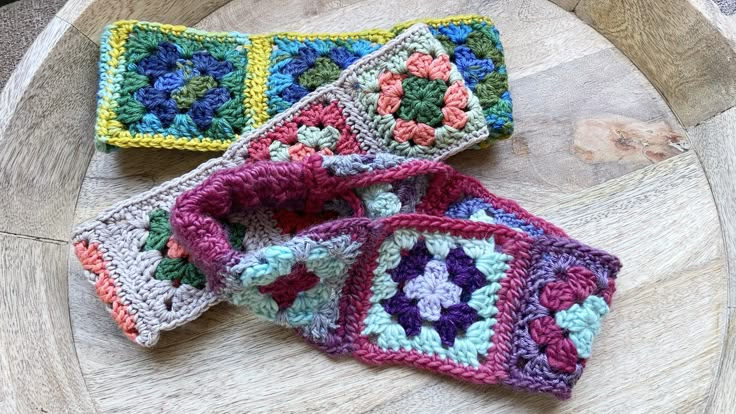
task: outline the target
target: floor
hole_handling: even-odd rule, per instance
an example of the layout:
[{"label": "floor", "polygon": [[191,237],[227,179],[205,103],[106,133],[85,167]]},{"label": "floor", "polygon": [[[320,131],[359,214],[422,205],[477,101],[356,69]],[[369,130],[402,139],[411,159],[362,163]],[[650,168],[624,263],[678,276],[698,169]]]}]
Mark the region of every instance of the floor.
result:
[{"label": "floor", "polygon": [[[0,90],[4,87],[13,70],[35,38],[44,28],[53,15],[58,11],[66,0],[19,0],[0,7],[0,48],[3,52],[3,59],[0,59]],[[0,0],[0,4],[5,3]]]},{"label": "floor", "polygon": [[719,7],[722,13],[726,15],[732,15],[736,14],[736,0],[713,0]]}]

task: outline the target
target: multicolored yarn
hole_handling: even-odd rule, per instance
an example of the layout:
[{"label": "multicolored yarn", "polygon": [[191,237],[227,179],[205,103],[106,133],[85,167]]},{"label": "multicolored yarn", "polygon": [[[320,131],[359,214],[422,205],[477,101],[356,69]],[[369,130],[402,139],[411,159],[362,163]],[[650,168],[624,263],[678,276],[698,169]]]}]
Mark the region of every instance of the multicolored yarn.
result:
[{"label": "multicolored yarn", "polygon": [[[602,321],[609,308],[620,264],[617,258],[570,239],[558,228],[530,215],[513,202],[492,195],[475,180],[460,174],[447,165],[431,161],[404,159],[389,155],[365,156],[324,156],[316,153],[302,163],[262,162],[218,171],[194,188],[179,196],[170,214],[175,236],[207,276],[207,289],[227,301],[248,307],[263,318],[294,328],[310,342],[332,355],[350,354],[370,364],[399,363],[413,365],[472,382],[490,384],[500,383],[525,390],[547,392],[566,399],[581,374]],[[299,231],[284,241],[272,242],[253,250],[235,250],[228,238],[231,217],[251,214],[264,208],[274,211],[288,209],[311,215],[328,210],[339,215]],[[535,235],[497,223],[502,220],[533,230]],[[474,211],[470,218],[454,218],[460,211]]]},{"label": "multicolored yarn", "polygon": [[[191,172],[118,205],[77,229],[73,242],[86,274],[126,335],[140,345],[153,346],[161,334],[195,318],[222,300],[249,307],[260,316],[297,329],[306,339],[332,355],[350,354],[371,364],[406,363],[477,383],[501,383],[527,390],[548,392],[565,399],[581,374],[602,317],[608,312],[620,263],[614,257],[569,239],[562,230],[528,213],[514,202],[491,194],[474,179],[463,176],[444,164],[424,159],[408,159],[394,154],[441,159],[483,140],[488,133],[477,97],[471,91],[457,92],[458,68],[446,66],[446,54],[425,24],[410,28],[380,49],[356,61],[333,85],[317,89],[255,131],[237,142],[220,158],[211,160]],[[428,144],[422,135],[396,135],[396,125],[403,122],[435,128],[434,141]],[[442,90],[444,100],[402,109],[405,100]],[[397,103],[390,91],[399,87],[417,90]],[[381,79],[394,83],[382,90]],[[448,125],[466,117],[465,125]],[[446,135],[454,135],[460,140],[449,142]]]},{"label": "multicolored yarn", "polygon": [[[150,346],[158,340],[160,332],[170,329],[195,318],[220,298],[203,288],[204,273],[190,262],[188,253],[171,237],[168,213],[178,195],[198,184],[214,171],[263,160],[303,160],[313,153],[330,154],[403,153],[399,148],[387,148],[394,136],[379,133],[374,123],[376,115],[359,102],[368,92],[368,85],[375,85],[387,62],[391,61],[394,66],[415,53],[434,54],[433,58],[442,58],[441,47],[425,25],[420,24],[405,30],[378,50],[360,59],[340,76],[362,74],[353,84],[343,79],[314,91],[255,131],[235,142],[222,157],[209,161],[190,173],[117,205],[90,222],[78,227],[74,240],[80,252],[89,252],[81,260],[86,263],[95,258],[85,269],[90,281],[108,286],[108,292],[99,296],[115,312],[126,310],[126,318],[115,317],[137,343]],[[274,211],[264,209],[244,217],[232,217],[232,245],[248,250],[262,247],[264,243],[283,242],[306,227],[347,214],[350,210],[343,202],[317,212],[304,212],[285,209]],[[420,155],[437,159],[442,159],[483,141],[488,133],[485,126],[468,122],[451,145],[440,145],[444,140],[438,137],[432,146],[424,148]],[[372,218],[392,213],[387,194],[380,188],[366,188],[363,197],[370,202],[367,207]],[[469,93],[468,119],[482,119],[476,97]],[[411,190],[403,189],[397,195],[407,207],[411,205]],[[258,238],[247,237],[253,229],[259,229]],[[130,263],[121,271],[120,263]],[[374,79],[365,73],[375,73]],[[354,163],[343,168],[355,168]],[[111,299],[114,292],[117,301]]]},{"label": "multicolored yarn", "polygon": [[[370,54],[410,27],[413,22],[401,24],[391,29],[339,34],[312,34],[282,33],[262,35],[249,35],[237,33],[210,33],[180,26],[132,21],[121,21],[107,27],[102,37],[100,65],[100,81],[96,141],[98,149],[109,150],[113,147],[152,147],[210,151],[227,149],[234,141],[254,130],[320,87],[336,81],[360,59]],[[480,146],[509,136],[514,128],[502,47],[497,30],[490,19],[477,15],[424,20],[446,51],[442,66],[451,61],[457,66],[456,73],[448,80],[449,70],[444,69],[443,78],[422,80],[422,64],[433,57],[416,57],[409,76],[400,64],[382,77],[381,116],[396,114],[400,131],[397,136],[405,142],[415,136],[418,144],[431,145],[428,126],[437,127],[439,122],[455,130],[466,121],[461,113],[469,97],[462,92],[468,90],[477,97],[490,138]],[[274,151],[284,158],[286,149],[277,145]],[[426,95],[434,100],[425,104],[422,98]],[[393,102],[394,106],[386,107],[387,102]]]},{"label": "multicolored yarn", "polygon": [[[620,263],[614,257],[571,240],[559,228],[529,214],[512,201],[490,194],[475,179],[462,175],[443,163],[383,154],[330,156],[315,154],[300,162],[250,162],[230,169],[218,169],[206,164],[199,174],[135,199],[133,205],[111,213],[121,221],[96,225],[76,236],[75,248],[88,274],[115,292],[105,297],[130,338],[143,345],[154,345],[160,332],[195,318],[214,303],[224,300],[249,307],[255,314],[295,329],[307,340],[332,355],[349,354],[371,364],[405,363],[476,383],[503,384],[526,390],[548,392],[565,399],[580,377],[602,318],[608,311]],[[161,254],[146,247],[161,247],[165,243],[175,256],[185,255],[207,278],[201,290],[183,281],[153,277]],[[163,215],[154,205],[170,202],[172,185],[190,189],[179,196],[170,214],[170,227],[160,226]],[[534,235],[499,223],[503,220],[534,231]],[[151,208],[148,219],[137,216],[141,205]],[[143,220],[147,228],[128,225]],[[471,210],[471,218],[454,218]]]}]

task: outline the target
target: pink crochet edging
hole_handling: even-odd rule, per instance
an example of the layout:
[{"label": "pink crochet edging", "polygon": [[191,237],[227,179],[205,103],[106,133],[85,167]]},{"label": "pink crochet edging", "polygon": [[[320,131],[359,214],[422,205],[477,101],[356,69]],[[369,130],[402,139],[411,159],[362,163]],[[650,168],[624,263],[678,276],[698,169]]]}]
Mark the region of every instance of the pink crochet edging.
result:
[{"label": "pink crochet edging", "polygon": [[102,252],[99,249],[99,243],[88,244],[84,240],[74,244],[74,249],[75,253],[82,265],[83,269],[95,275],[95,291],[100,300],[107,305],[115,321],[129,339],[135,342],[138,336],[138,331],[136,327],[136,318],[129,312],[128,308],[118,294],[116,285],[107,268],[108,262],[104,260]]}]

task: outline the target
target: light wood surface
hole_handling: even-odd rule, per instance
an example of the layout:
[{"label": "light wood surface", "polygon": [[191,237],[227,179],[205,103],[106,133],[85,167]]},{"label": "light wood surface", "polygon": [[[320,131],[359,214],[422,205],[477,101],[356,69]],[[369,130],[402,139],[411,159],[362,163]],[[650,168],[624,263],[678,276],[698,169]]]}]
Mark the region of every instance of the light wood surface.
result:
[{"label": "light wood surface", "polygon": [[734,106],[736,99],[736,51],[733,35],[736,31],[729,31],[714,22],[714,18],[720,14],[711,0],[580,0],[575,9],[577,15],[609,39],[633,61],[663,95],[684,125],[692,126]]},{"label": "light wood surface", "polygon": [[[734,412],[733,391],[736,384],[736,331],[733,320],[734,272],[736,144],[736,111],[706,119],[730,106],[728,98],[713,92],[736,78],[721,71],[730,64],[728,50],[714,49],[706,62],[696,62],[702,44],[730,46],[730,20],[718,17],[705,5],[691,1],[690,17],[704,26],[693,26],[680,49],[682,69],[650,67],[671,44],[648,31],[637,38],[641,22],[612,12],[612,2],[545,0],[446,1],[402,2],[356,0],[308,2],[194,1],[188,0],[148,1],[73,0],[62,10],[30,50],[0,96],[0,208],[0,273],[5,287],[0,298],[0,412],[514,412]],[[183,173],[213,155],[159,150],[128,150],[110,154],[92,154],[98,36],[105,23],[121,18],[139,18],[191,25],[208,30],[271,31],[276,30],[335,31],[382,27],[413,18],[470,13],[486,14],[496,19],[506,49],[517,127],[515,136],[485,152],[464,152],[449,162],[482,180],[493,192],[519,200],[527,208],[564,227],[572,236],[617,254],[624,262],[614,306],[572,400],[560,403],[546,397],[507,391],[501,388],[471,386],[408,368],[370,368],[349,359],[333,360],[304,344],[289,331],[255,319],[247,310],[227,305],[218,306],[193,323],[165,335],[157,349],[143,350],[124,338],[97,299],[66,244],[71,225],[90,218],[113,203]],[[675,77],[707,65],[723,65],[712,70],[713,78]],[[646,16],[666,20],[677,11],[655,5]]]},{"label": "light wood surface", "polygon": [[67,241],[76,203],[76,196],[88,162],[94,150],[89,144],[89,137],[93,136],[95,114],[96,74],[93,70],[99,52],[85,38],[60,19],[55,18],[30,49],[39,53],[27,53],[19,66],[10,79],[0,101],[8,104],[9,112],[0,113],[0,166],[4,179],[0,181],[0,191],[13,197],[0,197],[0,208],[3,213],[2,230],[10,233],[63,241]]},{"label": "light wood surface", "polygon": [[163,22],[171,24],[192,25],[227,3],[229,0],[178,0],[172,1],[130,0],[69,0],[59,12],[58,17],[68,22],[73,22],[76,30],[80,32],[92,42],[99,44],[100,36],[105,26],[117,20],[135,19],[139,20]]},{"label": "light wood surface", "polygon": [[573,11],[575,7],[576,7],[580,0],[551,0],[552,2],[556,4],[560,7],[568,11]]},{"label": "light wood surface", "polygon": [[0,206],[0,276],[3,288],[0,299],[0,412],[90,412],[93,404],[80,370],[72,338],[68,310],[66,263],[68,255],[68,237],[73,218],[76,195],[93,150],[87,142],[94,117],[95,75],[89,71],[95,64],[96,49],[81,35],[60,19],[54,19],[34,43],[9,80],[0,97]]},{"label": "light wood surface", "polygon": [[736,307],[736,139],[736,109],[731,109],[689,130],[693,145],[699,156],[707,175],[721,218],[722,232],[728,259],[728,268],[730,272],[727,314],[729,325],[723,336],[723,352],[716,376],[715,388],[712,392],[713,398],[708,408],[710,412],[719,413],[736,412],[736,399],[733,394],[736,389],[736,321],[734,311]]},{"label": "light wood surface", "polygon": [[0,311],[3,315],[0,342],[0,413],[33,413],[89,412],[93,411],[93,403],[82,376],[72,341],[68,307],[67,282],[65,277],[68,248],[65,242],[42,240],[0,233],[0,268],[3,272],[3,297],[0,301]]}]

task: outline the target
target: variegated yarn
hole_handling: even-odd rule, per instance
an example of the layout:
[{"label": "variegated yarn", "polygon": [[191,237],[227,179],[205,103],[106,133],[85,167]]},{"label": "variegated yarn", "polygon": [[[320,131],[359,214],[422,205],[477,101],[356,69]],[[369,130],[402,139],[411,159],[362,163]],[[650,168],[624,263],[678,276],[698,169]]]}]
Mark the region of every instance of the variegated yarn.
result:
[{"label": "variegated yarn", "polygon": [[[428,158],[441,159],[482,142],[489,134],[477,98],[468,90],[468,102],[465,111],[469,120],[464,127],[454,132],[456,139],[450,142],[442,137],[447,128],[438,125],[437,139],[430,145],[403,147],[392,146],[393,135],[378,130],[378,114],[375,109],[362,103],[376,96],[374,89],[385,66],[399,67],[401,58],[406,59],[417,53],[440,59],[447,54],[427,26],[420,24],[407,29],[380,49],[354,62],[335,83],[319,88],[257,130],[239,140],[220,158],[209,161],[190,173],[117,205],[90,222],[79,226],[74,237],[75,249],[100,297],[105,302],[126,334],[140,344],[150,346],[158,340],[160,331],[172,329],[196,317],[220,299],[203,288],[203,272],[190,262],[188,255],[171,236],[168,215],[176,196],[197,184],[213,171],[246,163],[269,160],[288,160],[296,162],[316,153],[333,154],[393,153],[399,155],[414,154]],[[275,240],[283,240],[285,231],[289,234],[308,225],[334,217],[337,213],[328,211],[306,216],[286,210],[274,212],[263,210],[234,223],[235,229],[259,227],[259,236],[251,237],[252,232],[244,232],[242,245],[253,248]],[[104,263],[126,263],[124,272],[118,271],[119,267],[103,266]],[[451,64],[450,71],[458,70]]]},{"label": "variegated yarn", "polygon": [[[234,141],[261,126],[273,117],[285,111],[309,93],[336,80],[356,61],[375,51],[411,26],[411,22],[400,24],[389,30],[368,30],[354,33],[334,34],[279,33],[262,35],[250,35],[238,33],[211,33],[181,26],[122,20],[107,27],[101,39],[100,78],[96,142],[99,149],[108,150],[114,147],[152,147],[208,151],[227,149]],[[490,138],[483,145],[509,136],[514,128],[502,47],[498,32],[490,19],[480,16],[457,16],[438,19],[423,19],[447,52],[444,59],[457,65],[456,79],[463,79],[466,87],[478,97]],[[407,82],[407,101],[418,98],[423,81],[415,79]],[[464,88],[456,87],[444,106],[450,108],[462,104]],[[458,111],[448,109],[444,118],[452,126],[460,125],[464,119]],[[399,124],[405,133],[396,136],[401,140],[408,139],[413,124]],[[418,127],[418,140],[427,143],[427,128]],[[409,122],[413,119],[405,104],[399,114]],[[281,157],[285,156],[283,148],[275,148]]]},{"label": "variegated yarn", "polygon": [[[478,383],[501,383],[526,390],[548,392],[562,398],[568,397],[591,353],[593,339],[599,333],[601,320],[608,312],[620,263],[612,256],[569,239],[563,231],[529,214],[511,201],[494,196],[474,180],[441,163],[384,156],[329,156],[314,154],[301,163],[263,162],[217,171],[199,185],[180,196],[171,212],[172,233],[207,276],[207,289],[236,305],[243,305],[265,318],[295,329],[308,340],[332,355],[349,354],[372,364],[395,363],[410,364]],[[250,250],[232,242],[233,217],[244,217],[263,208],[306,216],[328,214],[291,234],[286,241],[271,240],[265,247]]]}]

